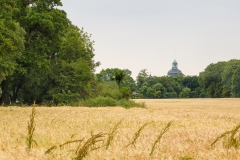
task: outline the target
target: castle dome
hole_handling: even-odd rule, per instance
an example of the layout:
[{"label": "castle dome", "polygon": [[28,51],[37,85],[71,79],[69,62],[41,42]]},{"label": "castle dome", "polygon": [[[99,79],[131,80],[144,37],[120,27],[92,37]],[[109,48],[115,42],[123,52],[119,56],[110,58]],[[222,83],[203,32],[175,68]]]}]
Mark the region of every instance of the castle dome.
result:
[{"label": "castle dome", "polygon": [[172,64],[172,69],[168,71],[168,74],[166,74],[170,77],[176,76],[177,75],[182,74],[181,70],[178,69],[178,64],[176,60],[174,60]]}]

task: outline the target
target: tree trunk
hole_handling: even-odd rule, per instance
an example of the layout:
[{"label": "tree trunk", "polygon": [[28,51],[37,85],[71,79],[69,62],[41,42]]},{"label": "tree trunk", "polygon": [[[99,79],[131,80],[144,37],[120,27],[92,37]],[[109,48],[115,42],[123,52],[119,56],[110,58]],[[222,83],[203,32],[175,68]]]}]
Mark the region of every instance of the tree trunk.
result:
[{"label": "tree trunk", "polygon": [[12,100],[11,98],[12,103],[16,103],[16,101],[18,97],[18,93],[21,86],[21,82],[16,86],[18,87],[13,87],[12,91],[13,93]]},{"label": "tree trunk", "polygon": [[7,79],[3,81],[2,80],[1,86],[2,94],[0,100],[0,104],[9,105],[11,102],[8,89],[8,79]]}]

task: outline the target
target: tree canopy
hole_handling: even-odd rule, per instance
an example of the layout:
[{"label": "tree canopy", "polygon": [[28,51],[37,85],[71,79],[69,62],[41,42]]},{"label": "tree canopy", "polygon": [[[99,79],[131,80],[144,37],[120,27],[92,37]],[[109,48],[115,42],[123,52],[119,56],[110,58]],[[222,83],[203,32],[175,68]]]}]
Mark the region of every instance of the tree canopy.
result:
[{"label": "tree canopy", "polygon": [[57,7],[62,5],[61,0],[36,0],[30,1],[10,0],[5,0],[1,2],[1,13],[3,13],[0,18],[0,36],[1,46],[0,80],[2,93],[1,98],[1,103],[8,104],[10,100],[14,103],[17,101],[30,104],[34,101],[38,103],[43,103],[68,104],[72,101],[76,101],[79,99],[83,99],[91,95],[91,91],[90,87],[94,80],[94,75],[95,67],[100,64],[93,61],[94,53],[94,42],[90,40],[91,36],[83,30],[73,25],[67,17],[65,12]]}]

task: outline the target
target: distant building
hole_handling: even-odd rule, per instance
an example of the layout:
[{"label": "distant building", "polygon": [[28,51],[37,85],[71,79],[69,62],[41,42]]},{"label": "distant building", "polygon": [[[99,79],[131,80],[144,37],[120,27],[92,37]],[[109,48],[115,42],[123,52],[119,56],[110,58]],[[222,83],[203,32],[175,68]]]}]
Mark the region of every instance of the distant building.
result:
[{"label": "distant building", "polygon": [[148,78],[152,78],[151,72]]},{"label": "distant building", "polygon": [[178,64],[176,60],[174,60],[172,64],[172,69],[168,71],[167,75],[170,77],[176,76],[177,75],[182,74],[181,70],[178,69]]}]

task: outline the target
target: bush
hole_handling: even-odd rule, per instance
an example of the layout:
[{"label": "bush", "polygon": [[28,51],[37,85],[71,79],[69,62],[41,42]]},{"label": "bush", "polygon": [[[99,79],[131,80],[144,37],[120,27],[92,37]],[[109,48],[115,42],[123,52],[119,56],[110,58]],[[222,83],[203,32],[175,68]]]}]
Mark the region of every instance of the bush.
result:
[{"label": "bush", "polygon": [[204,93],[202,93],[198,96],[201,98],[206,98],[206,94]]},{"label": "bush", "polygon": [[122,95],[119,91],[118,87],[116,83],[117,82],[108,82],[100,84],[101,92],[100,90],[99,96],[106,97],[112,97],[110,98],[115,99],[117,100],[121,99]]},{"label": "bush", "polygon": [[129,100],[131,96],[131,92],[129,87],[127,86],[123,87],[121,87],[120,92],[121,94],[123,99]]},{"label": "bush", "polygon": [[189,98],[190,97],[191,89],[186,87],[185,89],[184,87],[179,95],[180,98]]},{"label": "bush", "polygon": [[146,106],[144,102],[142,103],[138,103],[132,100],[120,100],[119,102],[119,106],[121,106],[127,109],[135,107],[141,108],[145,108]]},{"label": "bush", "polygon": [[164,93],[163,97],[166,98],[177,98],[178,97],[177,93],[173,91],[174,92],[168,92]]},{"label": "bush", "polygon": [[86,101],[81,102],[82,105],[90,107],[97,107],[112,106],[117,106],[118,103],[117,100],[114,99],[110,97],[106,97],[98,96],[98,97],[85,100]]},{"label": "bush", "polygon": [[131,96],[131,92],[129,87],[128,86],[120,87],[120,90],[116,82],[112,81],[113,82],[109,82],[99,83],[99,87],[100,91],[98,95],[98,96],[87,99],[80,101],[80,105],[82,106],[91,107],[96,107],[115,106],[121,106],[125,108],[139,107],[144,108],[146,104],[142,103],[136,103],[135,101],[129,100]]},{"label": "bush", "polygon": [[121,106],[125,108],[129,108],[136,107],[145,108],[145,103],[136,103],[135,101],[131,100],[127,100],[123,99],[119,100],[112,99],[111,97],[107,97],[97,96],[99,97],[88,99],[86,100],[81,102],[82,107],[83,106],[90,107],[98,107],[115,106]]},{"label": "bush", "polygon": [[77,103],[79,100],[80,95],[77,93],[71,93],[71,92],[69,89],[67,93],[63,91],[61,92],[63,93],[53,94],[52,97],[53,101],[47,101],[44,103],[50,106],[53,105],[65,106],[64,105],[74,106],[78,104]]}]

